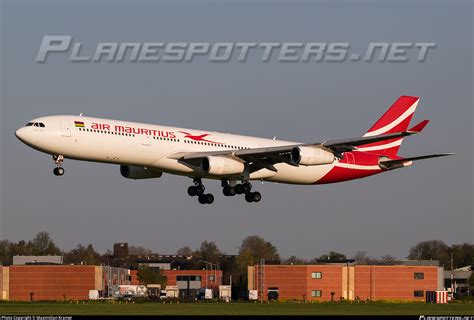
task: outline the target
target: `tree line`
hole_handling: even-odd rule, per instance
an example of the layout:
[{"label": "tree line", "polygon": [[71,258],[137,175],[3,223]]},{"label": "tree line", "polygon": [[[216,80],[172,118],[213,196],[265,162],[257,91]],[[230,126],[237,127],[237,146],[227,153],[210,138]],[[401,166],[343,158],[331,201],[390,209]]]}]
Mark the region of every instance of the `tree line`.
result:
[{"label": "tree line", "polygon": [[[194,250],[187,246],[177,249],[176,255],[192,256],[187,269],[201,269],[210,264],[223,271],[223,284],[229,284],[232,278],[233,289],[238,295],[246,294],[248,267],[257,264],[264,258],[266,264],[318,264],[328,262],[355,262],[359,264],[396,264],[398,259],[388,254],[378,258],[370,257],[363,251],[359,251],[349,259],[345,254],[334,251],[309,259],[293,256],[282,259],[275,245],[259,236],[253,235],[243,239],[237,255],[228,255],[218,247],[216,243],[211,241],[203,241],[199,247]],[[140,246],[128,246],[128,252],[129,256],[118,264],[110,250],[102,254],[96,251],[92,244],[85,245],[79,244],[71,250],[62,251],[47,232],[39,232],[32,240],[13,242],[6,240],[0,241],[0,265],[12,265],[13,255],[62,255],[64,264],[106,265],[139,268],[139,279],[145,283],[164,283],[167,279],[151,268],[140,267],[136,261],[136,257],[159,256],[151,250]],[[414,260],[438,260],[445,269],[450,270],[452,261],[453,268],[474,265],[474,245],[468,243],[448,245],[440,240],[421,241],[410,248],[407,259]]]},{"label": "tree line", "polygon": [[[257,235],[252,235],[243,239],[237,255],[226,255],[224,251],[220,250],[215,242],[209,241],[203,241],[198,249],[194,250],[187,246],[178,249],[176,255],[192,256],[190,263],[190,268],[202,268],[204,261],[216,265],[228,273],[242,277],[246,277],[248,266],[258,264],[263,258],[267,263],[280,264],[315,264],[327,262],[345,262],[348,258],[345,254],[334,251],[310,259],[293,256],[283,259],[278,252],[277,248],[270,242]],[[110,264],[113,253],[109,250],[102,254],[96,251],[92,244],[85,245],[79,244],[71,250],[63,251],[55,244],[48,232],[40,232],[30,241],[21,240],[17,242],[5,240],[0,240],[0,265],[12,265],[13,255],[62,255],[64,264],[85,264],[89,265]],[[414,260],[439,260],[441,265],[449,271],[451,267],[451,259],[454,268],[470,265],[474,265],[474,245],[469,243],[448,245],[440,240],[421,241],[410,248],[407,259]],[[360,264],[395,264],[398,259],[388,254],[378,258],[370,257],[363,251],[358,251],[355,255],[349,258]],[[139,246],[129,246],[129,256],[149,256],[155,254],[152,250]]]}]

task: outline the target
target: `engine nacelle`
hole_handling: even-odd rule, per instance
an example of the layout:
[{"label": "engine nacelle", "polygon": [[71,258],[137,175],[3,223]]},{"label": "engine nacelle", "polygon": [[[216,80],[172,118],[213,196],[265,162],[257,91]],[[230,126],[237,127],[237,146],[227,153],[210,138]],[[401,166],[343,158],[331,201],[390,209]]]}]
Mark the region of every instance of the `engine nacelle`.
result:
[{"label": "engine nacelle", "polygon": [[291,161],[297,164],[309,166],[318,165],[331,164],[334,162],[335,158],[334,154],[328,151],[322,149],[318,147],[311,147],[299,146],[301,147],[296,147],[292,149],[291,154]]},{"label": "engine nacelle", "polygon": [[209,156],[202,159],[201,165],[201,169],[206,172],[210,174],[217,175],[226,175],[241,174],[244,170],[245,167],[243,162],[238,161],[233,159],[221,157],[213,156]]},{"label": "engine nacelle", "polygon": [[125,178],[137,180],[138,179],[144,179],[157,178],[161,177],[163,173],[162,172],[139,166],[131,166],[121,165],[120,167],[120,171],[121,175]]}]

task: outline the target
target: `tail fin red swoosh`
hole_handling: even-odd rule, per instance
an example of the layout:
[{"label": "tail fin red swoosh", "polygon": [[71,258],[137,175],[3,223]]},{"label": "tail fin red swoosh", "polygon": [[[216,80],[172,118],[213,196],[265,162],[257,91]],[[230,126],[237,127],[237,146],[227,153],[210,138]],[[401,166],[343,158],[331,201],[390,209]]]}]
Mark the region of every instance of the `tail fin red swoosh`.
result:
[{"label": "tail fin red swoosh", "polygon": [[[419,97],[411,96],[400,96],[397,100],[367,132],[364,136],[372,136],[407,131],[408,127],[419,102]],[[361,146],[358,150],[362,151],[373,152],[389,155],[396,155],[403,141],[403,137],[391,140],[383,141]],[[427,123],[423,122],[413,128],[421,131]]]}]

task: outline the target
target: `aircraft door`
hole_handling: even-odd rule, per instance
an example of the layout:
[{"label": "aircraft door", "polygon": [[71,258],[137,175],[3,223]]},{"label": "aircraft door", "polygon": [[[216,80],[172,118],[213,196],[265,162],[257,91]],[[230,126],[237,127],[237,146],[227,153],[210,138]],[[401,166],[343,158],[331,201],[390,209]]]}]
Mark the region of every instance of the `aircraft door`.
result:
[{"label": "aircraft door", "polygon": [[70,121],[68,120],[60,120],[61,131],[61,135],[65,137],[70,137],[71,135]]},{"label": "aircraft door", "polygon": [[148,135],[143,135],[142,133],[142,145],[149,146],[151,145],[151,137]]},{"label": "aircraft door", "polygon": [[347,164],[354,164],[355,162],[354,156],[352,152],[347,152],[343,155],[347,158]]}]

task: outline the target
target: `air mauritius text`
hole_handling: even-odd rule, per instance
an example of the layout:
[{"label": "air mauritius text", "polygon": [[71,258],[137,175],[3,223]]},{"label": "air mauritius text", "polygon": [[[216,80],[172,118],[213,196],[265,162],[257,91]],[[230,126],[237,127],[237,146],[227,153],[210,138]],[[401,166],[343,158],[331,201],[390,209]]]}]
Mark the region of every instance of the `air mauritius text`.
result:
[{"label": "air mauritius text", "polygon": [[202,42],[100,42],[92,46],[76,41],[70,35],[46,35],[42,40],[35,61],[42,64],[50,59],[59,59],[58,55],[66,55],[71,62],[156,62],[191,62],[198,59],[204,59],[210,62],[244,62],[250,59],[265,62],[332,62],[349,61],[404,62],[412,60],[422,62],[429,58],[429,52],[436,47],[436,43],[432,42],[371,42],[365,47],[356,52],[348,42],[223,42],[216,43]]}]

